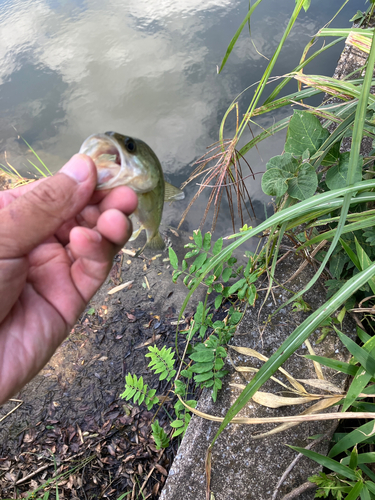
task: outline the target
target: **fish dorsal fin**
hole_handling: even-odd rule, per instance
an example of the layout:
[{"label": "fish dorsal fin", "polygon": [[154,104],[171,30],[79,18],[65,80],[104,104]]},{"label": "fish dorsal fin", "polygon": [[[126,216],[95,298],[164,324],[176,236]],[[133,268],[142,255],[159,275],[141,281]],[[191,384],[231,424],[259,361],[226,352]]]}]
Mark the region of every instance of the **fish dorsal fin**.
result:
[{"label": "fish dorsal fin", "polygon": [[183,191],[182,191],[178,188],[172,185],[167,182],[165,182],[165,188],[164,201],[170,201],[181,200],[185,198],[185,195]]}]

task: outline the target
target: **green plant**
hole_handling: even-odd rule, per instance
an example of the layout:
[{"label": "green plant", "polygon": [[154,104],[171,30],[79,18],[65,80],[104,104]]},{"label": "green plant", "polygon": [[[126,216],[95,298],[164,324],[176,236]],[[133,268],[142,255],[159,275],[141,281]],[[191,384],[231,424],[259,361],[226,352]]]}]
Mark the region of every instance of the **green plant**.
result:
[{"label": "green plant", "polygon": [[[309,336],[317,327],[324,326],[324,333],[334,330],[354,357],[350,363],[310,356],[314,360],[354,376],[343,406],[344,412],[350,407],[375,409],[362,399],[370,390],[375,368],[372,339],[366,338],[362,347],[357,346],[337,328],[346,313],[360,297],[370,301],[375,291],[374,234],[371,228],[375,221],[375,213],[373,209],[375,182],[372,164],[374,151],[365,159],[359,153],[363,136],[375,138],[374,117],[375,99],[369,90],[374,83],[375,44],[372,30],[360,31],[371,40],[365,75],[350,81],[306,74],[302,72],[311,60],[348,34],[348,30],[321,29],[314,38],[334,36],[338,39],[306,57],[314,39],[306,48],[297,67],[282,79],[261,106],[257,106],[282,47],[302,8],[308,9],[310,1],[296,0],[296,6],[278,46],[231,140],[224,141],[224,127],[229,114],[234,110],[239,117],[239,103],[235,101],[228,107],[219,130],[219,153],[214,153],[215,167],[207,167],[208,160],[202,163],[201,171],[206,172],[203,184],[216,184],[211,199],[218,203],[224,177],[236,178],[238,156],[242,157],[253,147],[279,130],[288,129],[284,152],[269,161],[262,182],[263,191],[276,197],[277,212],[255,228],[247,228],[231,236],[232,241],[225,248],[221,239],[212,246],[210,233],[195,232],[181,265],[172,249],[169,254],[175,282],[180,276],[189,290],[179,315],[180,320],[193,293],[200,285],[207,288],[206,300],[199,303],[190,328],[183,333],[186,337],[186,346],[174,386],[175,392],[180,399],[175,407],[177,418],[172,427],[185,430],[187,421],[185,402],[190,381],[213,389],[214,400],[221,385],[227,343],[241,318],[245,308],[254,304],[257,296],[256,281],[262,273],[269,273],[269,291],[273,282],[281,240],[286,234],[301,252],[326,240],[327,244],[316,256],[320,266],[310,282],[300,291],[291,295],[285,304],[294,303],[294,309],[308,311],[303,295],[311,288],[328,265],[332,278],[328,281],[329,293],[326,303],[302,322],[257,372],[227,413],[207,452],[207,464],[210,464],[212,446],[227,425],[260,388]],[[360,437],[371,431],[365,423],[360,432],[334,446],[331,453],[348,450],[354,457],[349,467],[339,464],[330,454],[325,464],[339,476],[322,475],[316,478],[322,494],[329,492],[339,497],[347,494],[347,498],[373,498],[372,479],[367,469],[355,464],[355,453],[352,448],[365,440]],[[238,140],[256,117],[323,92],[342,99],[340,104],[327,104],[314,108],[308,105],[264,130],[237,151]],[[249,255],[245,266],[238,266],[232,253],[250,238],[265,233],[269,236],[267,243],[256,255]],[[243,28],[262,0],[250,6],[248,14],[232,39],[220,69],[224,66]],[[280,92],[291,79],[298,81],[299,90],[280,98]],[[215,321],[214,314],[224,303],[229,305],[226,318]],[[341,153],[342,140],[351,137],[351,153]],[[178,336],[182,333],[176,330],[176,353]],[[214,293],[218,294],[209,302],[208,297]],[[361,330],[361,339],[368,335]]]},{"label": "green plant", "polygon": [[169,439],[166,433],[162,427],[159,424],[158,420],[156,420],[152,425],[151,423],[152,430],[152,434],[155,441],[156,447],[159,450],[163,448],[165,448],[169,446]]},{"label": "green plant", "polygon": [[133,403],[138,403],[139,405],[145,402],[147,409],[149,410],[160,401],[155,395],[157,390],[153,389],[148,390],[148,385],[144,384],[142,376],[138,378],[135,374],[133,376],[129,373],[124,380],[126,380],[125,391],[119,396],[127,401],[133,399]]}]

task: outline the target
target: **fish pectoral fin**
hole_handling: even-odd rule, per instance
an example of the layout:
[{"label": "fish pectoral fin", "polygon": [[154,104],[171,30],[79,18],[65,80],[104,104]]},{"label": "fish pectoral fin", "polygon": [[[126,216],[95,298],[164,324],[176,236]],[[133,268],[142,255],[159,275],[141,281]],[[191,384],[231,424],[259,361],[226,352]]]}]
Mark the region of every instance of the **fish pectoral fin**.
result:
[{"label": "fish pectoral fin", "polygon": [[185,195],[183,191],[167,182],[165,182],[165,188],[164,201],[172,201],[181,200],[185,198]]},{"label": "fish pectoral fin", "polygon": [[140,235],[141,231],[145,229],[143,225],[140,228],[134,231],[133,232],[130,238],[129,237],[129,241],[133,241]]}]

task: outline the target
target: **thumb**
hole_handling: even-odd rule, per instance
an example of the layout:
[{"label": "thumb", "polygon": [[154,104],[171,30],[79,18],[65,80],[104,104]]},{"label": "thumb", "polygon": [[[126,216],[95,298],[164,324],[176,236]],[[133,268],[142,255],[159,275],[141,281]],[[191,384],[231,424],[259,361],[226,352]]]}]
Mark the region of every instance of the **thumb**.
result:
[{"label": "thumb", "polygon": [[63,223],[76,216],[87,204],[95,188],[97,179],[95,166],[91,158],[85,155],[75,155],[57,174],[39,183],[32,189],[16,199],[0,211],[0,258],[6,259],[22,257],[55,233]]}]

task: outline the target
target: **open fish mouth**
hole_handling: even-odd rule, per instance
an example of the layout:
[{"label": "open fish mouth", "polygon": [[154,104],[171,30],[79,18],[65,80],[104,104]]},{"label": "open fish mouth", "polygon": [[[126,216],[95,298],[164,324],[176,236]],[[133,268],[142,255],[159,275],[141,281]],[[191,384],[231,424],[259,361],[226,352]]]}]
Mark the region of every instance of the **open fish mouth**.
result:
[{"label": "open fish mouth", "polygon": [[131,178],[133,173],[129,171],[129,176],[126,175],[126,161],[122,151],[114,139],[104,134],[96,134],[87,138],[83,143],[78,153],[89,155],[93,160],[97,169],[97,190],[109,189],[121,184],[126,184],[127,178]]}]

